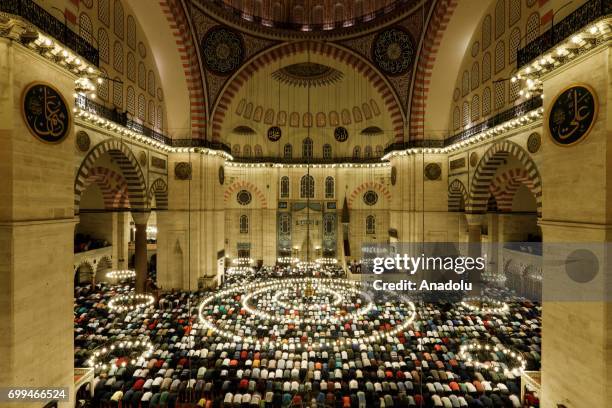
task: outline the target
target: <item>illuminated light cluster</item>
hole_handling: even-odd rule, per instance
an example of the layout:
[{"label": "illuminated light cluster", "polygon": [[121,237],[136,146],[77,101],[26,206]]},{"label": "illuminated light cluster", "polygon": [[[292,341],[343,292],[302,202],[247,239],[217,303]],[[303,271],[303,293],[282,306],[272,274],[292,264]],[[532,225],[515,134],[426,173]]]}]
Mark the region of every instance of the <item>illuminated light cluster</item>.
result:
[{"label": "illuminated light cluster", "polygon": [[462,306],[474,312],[477,312],[489,314],[501,314],[509,312],[509,306],[504,302],[490,298],[486,297],[480,298],[467,298],[461,302]]},{"label": "illuminated light cluster", "polygon": [[480,276],[484,281],[494,283],[502,283],[506,281],[507,279],[505,275],[504,274],[490,273],[484,273]]},{"label": "illuminated light cluster", "polygon": [[130,279],[134,278],[136,276],[136,272],[133,270],[112,270],[112,271],[107,272],[106,277],[110,279],[115,279],[119,280]]},{"label": "illuminated light cluster", "polygon": [[253,264],[254,262],[255,261],[251,258],[243,257],[239,257],[232,260],[232,264],[242,266],[248,266]]},{"label": "illuminated light cluster", "polygon": [[[526,370],[526,361],[521,354],[500,344],[488,344],[472,343],[467,345],[462,345],[460,349],[459,356],[468,363],[472,365],[477,369],[484,369],[489,370],[491,369],[496,372],[502,372],[507,376],[511,374],[517,377],[521,375]],[[513,367],[503,367],[496,361],[480,361],[475,354],[487,353],[500,352],[505,355],[509,362],[513,362]]]},{"label": "illuminated light cluster", "polygon": [[320,265],[336,265],[338,262],[339,261],[335,258],[320,258],[315,261],[315,262]]},{"label": "illuminated light cluster", "polygon": [[[270,321],[281,324],[306,324],[315,325],[320,323],[325,324],[333,323],[336,324],[348,321],[357,320],[371,311],[374,306],[369,295],[362,293],[358,288],[334,283],[333,282],[322,285],[318,279],[306,278],[301,279],[292,279],[291,288],[298,287],[306,291],[306,285],[311,284],[318,293],[326,293],[335,299],[331,304],[307,304],[289,305],[285,303],[278,305],[293,311],[317,311],[317,318],[301,317],[289,317],[281,315],[274,315],[264,311],[259,310],[250,305],[251,299],[259,295],[270,291],[270,287],[266,286],[249,293],[242,298],[242,305],[245,310],[251,314]],[[340,291],[353,296],[364,296],[367,302],[366,307],[360,308],[355,312],[345,313],[339,318],[330,314],[328,307],[331,305],[336,306],[341,304],[344,300],[343,296],[339,294]],[[288,294],[289,289],[286,286],[282,287],[274,288],[276,294],[280,293],[279,297],[284,294]],[[328,316],[321,318],[326,312]]]},{"label": "illuminated light cluster", "polygon": [[111,367],[114,359],[123,359],[119,366],[125,367],[129,364],[134,365],[139,361],[150,357],[154,350],[154,346],[148,338],[137,340],[124,340],[116,341],[109,346],[105,346],[93,352],[87,362],[89,366],[98,369],[106,370]]},{"label": "illuminated light cluster", "polygon": [[29,48],[33,49],[40,53],[43,56],[53,61],[79,75],[86,75],[91,76],[100,74],[100,72],[96,66],[87,62],[77,55],[73,53],[71,49],[64,46],[50,37],[47,36],[41,32],[38,32],[38,37],[33,41],[28,44]]},{"label": "illuminated light cluster", "polygon": [[229,276],[237,276],[246,275],[254,273],[254,269],[252,267],[244,266],[232,266],[227,269],[226,274]]},{"label": "illuminated light cluster", "polygon": [[[237,294],[247,294],[241,300],[244,309],[250,314],[269,320],[271,324],[285,323],[290,324],[306,324],[316,320],[318,326],[340,321],[358,320],[363,321],[368,319],[367,313],[374,307],[374,303],[367,297],[367,306],[358,311],[347,313],[341,312],[341,317],[332,316],[333,309],[345,301],[344,296],[351,293],[367,296],[360,291],[361,282],[342,279],[306,278],[291,278],[270,281],[236,285],[217,292],[204,299],[199,307],[199,320],[205,328],[214,334],[234,342],[282,347],[293,343],[294,339],[274,338],[269,337],[257,338],[252,335],[246,334],[246,326],[240,326],[237,331],[226,330],[218,325],[214,317],[205,313],[209,306],[213,308],[224,300],[231,298]],[[252,307],[249,303],[252,298],[260,294],[282,292],[279,297],[291,288],[299,287],[311,288],[326,293],[338,293],[341,298],[340,303],[334,295],[334,302],[324,304],[313,302],[301,306],[303,310],[307,310],[311,316],[318,316],[318,318],[299,318],[272,315]],[[367,344],[383,340],[387,340],[401,332],[405,331],[412,323],[416,315],[416,310],[413,302],[405,301],[405,310],[409,312],[409,317],[395,316],[394,320],[401,323],[394,326],[391,330],[378,332],[365,337],[346,339],[328,339],[320,337],[318,333],[314,333],[314,340],[308,343],[309,348],[318,349],[333,346],[345,346],[353,344]],[[240,323],[246,325],[251,320],[247,318]],[[222,318],[220,323],[227,323]]]},{"label": "illuminated light cluster", "polygon": [[299,259],[294,257],[280,257],[278,258],[277,259],[277,263],[280,264],[284,264],[286,265],[291,264],[295,264],[299,262]]},{"label": "illuminated light cluster", "polygon": [[120,313],[128,311],[132,311],[141,308],[146,308],[154,303],[154,296],[150,294],[140,294],[131,293],[127,294],[121,294],[114,297],[110,300],[108,306],[110,310],[116,312]]},{"label": "illuminated light cluster", "polygon": [[275,163],[271,162],[267,163],[248,163],[228,162],[225,164],[229,167],[252,168],[263,168],[267,167],[274,168],[320,168],[324,169],[339,168],[385,168],[391,165],[388,163],[340,163],[318,164],[297,164]]},{"label": "illuminated light cluster", "polygon": [[605,18],[600,21],[592,24],[568,38],[564,41],[556,46],[555,49],[542,55],[519,70],[511,79],[512,84],[521,81],[522,85],[522,89],[518,93],[525,98],[540,94],[543,99],[544,97],[542,83],[540,76],[556,69],[569,62],[578,56],[583,52],[593,47],[597,44],[599,39],[603,38],[609,35],[611,31],[610,18]]}]

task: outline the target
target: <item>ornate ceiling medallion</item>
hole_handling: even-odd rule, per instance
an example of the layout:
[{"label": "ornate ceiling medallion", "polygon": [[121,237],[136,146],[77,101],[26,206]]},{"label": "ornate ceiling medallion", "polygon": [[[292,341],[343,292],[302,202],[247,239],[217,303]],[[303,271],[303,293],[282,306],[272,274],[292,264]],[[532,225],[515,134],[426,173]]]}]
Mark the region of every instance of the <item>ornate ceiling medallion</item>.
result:
[{"label": "ornate ceiling medallion", "polygon": [[306,62],[289,65],[279,69],[272,73],[272,77],[276,80],[280,82],[291,86],[302,87],[310,86],[314,87],[331,85],[338,82],[342,79],[344,74],[340,71],[331,67],[316,63]]},{"label": "ornate ceiling medallion", "polygon": [[220,25],[209,30],[206,34],[201,43],[202,57],[208,69],[213,72],[220,75],[226,75],[231,73],[239,67],[243,60],[245,53],[242,37],[237,33]]},{"label": "ornate ceiling medallion", "polygon": [[412,64],[414,57],[415,49],[412,38],[408,32],[398,27],[394,27],[381,32],[377,35],[372,44],[372,58],[380,69],[384,72],[390,75],[400,75],[406,73]]}]

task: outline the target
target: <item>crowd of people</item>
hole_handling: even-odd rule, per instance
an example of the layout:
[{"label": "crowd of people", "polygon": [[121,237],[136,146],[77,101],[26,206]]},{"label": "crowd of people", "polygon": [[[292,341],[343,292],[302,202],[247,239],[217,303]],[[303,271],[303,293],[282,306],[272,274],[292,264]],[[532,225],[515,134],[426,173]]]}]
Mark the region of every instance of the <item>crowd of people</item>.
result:
[{"label": "crowd of people", "polygon": [[[344,293],[336,287],[327,291],[309,284],[296,289],[290,285],[278,286],[285,289],[260,291],[255,295],[230,289],[226,280],[221,297],[217,291],[163,293],[149,308],[120,313],[109,309],[110,298],[131,291],[130,285],[100,285],[75,288],[75,367],[86,367],[96,360],[93,406],[134,407],[316,407],[521,407],[519,373],[516,369],[516,358],[520,357],[528,370],[539,370],[541,307],[516,299],[502,311],[488,311],[459,303],[410,303],[398,297],[379,301]],[[512,350],[516,357],[492,349],[477,356],[484,364],[478,365],[459,354],[464,344],[499,345]],[[265,268],[257,278],[266,283],[283,276],[281,268]],[[126,352],[124,344],[140,344],[151,343],[151,350],[132,349]],[[205,298],[214,300],[199,310]],[[249,282],[258,282],[251,275]]]}]

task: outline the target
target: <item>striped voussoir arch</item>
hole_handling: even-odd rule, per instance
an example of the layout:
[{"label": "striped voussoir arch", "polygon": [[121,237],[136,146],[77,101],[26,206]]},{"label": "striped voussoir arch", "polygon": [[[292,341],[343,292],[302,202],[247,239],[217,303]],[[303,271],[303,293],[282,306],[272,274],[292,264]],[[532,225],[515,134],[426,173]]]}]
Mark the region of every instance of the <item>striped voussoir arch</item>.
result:
[{"label": "striped voussoir arch", "polygon": [[511,169],[496,177],[492,182],[490,186],[490,191],[495,197],[499,211],[506,212],[511,212],[513,200],[516,193],[520,186],[524,185],[535,195],[537,190],[535,183],[530,177],[526,170],[521,168],[514,169]]},{"label": "striped voussoir arch", "polygon": [[352,208],[353,203],[355,199],[359,197],[364,193],[369,190],[373,190],[377,192],[389,201],[391,198],[391,193],[385,186],[381,184],[376,182],[369,181],[361,184],[353,190],[348,199],[348,204],[349,208]]},{"label": "striped voussoir arch", "polygon": [[309,51],[313,53],[330,57],[353,68],[367,79],[380,94],[391,117],[396,140],[403,141],[404,123],[404,115],[397,96],[381,74],[366,61],[347,50],[328,43],[304,41],[285,44],[262,53],[243,66],[237,74],[232,78],[219,98],[212,117],[212,139],[216,141],[220,139],[223,120],[233,100],[241,88],[257,71],[266,66],[285,57]]},{"label": "striped voussoir arch", "polygon": [[522,165],[527,177],[531,180],[532,184],[531,190],[535,197],[536,201],[538,217],[541,217],[542,194],[541,185],[541,178],[535,164],[527,152],[517,144],[507,140],[495,144],[487,151],[481,159],[476,169],[473,177],[469,194],[467,213],[482,213],[486,212],[488,199],[491,194],[490,188],[493,182],[499,167],[506,162],[510,156],[516,158]]},{"label": "striped voussoir arch", "polygon": [[437,2],[429,21],[421,49],[416,69],[415,78],[413,82],[412,95],[410,110],[410,123],[409,130],[410,138],[419,140],[424,138],[424,122],[431,77],[434,65],[442,38],[459,0],[442,0]]},{"label": "striped voussoir arch", "polygon": [[90,170],[85,181],[85,188],[83,191],[91,184],[96,184],[100,190],[102,194],[105,209],[129,208],[129,200],[127,194],[127,185],[122,175],[117,173],[110,169],[103,167],[95,167]]},{"label": "striped voussoir arch", "polygon": [[458,179],[454,179],[450,184],[448,190],[448,212],[461,212],[465,210],[465,207],[468,200],[468,194],[466,189],[463,183]]},{"label": "striped voussoir arch", "polygon": [[194,42],[191,29],[180,0],[160,0],[159,3],[164,14],[170,26],[181,59],[183,70],[187,84],[190,101],[190,111],[192,138],[205,138],[206,128],[206,113],[205,83],[201,74],[197,51],[197,46]]},{"label": "striped voussoir arch", "polygon": [[162,179],[158,177],[152,184],[149,190],[149,206],[152,207],[152,200],[155,196],[156,210],[168,210],[168,190],[167,183]]},{"label": "striped voussoir arch", "polygon": [[224,195],[224,202],[227,202],[233,195],[241,190],[246,190],[248,191],[259,200],[263,209],[267,209],[267,200],[265,196],[257,186],[250,182],[241,180],[243,181],[237,181],[232,184],[225,190]]},{"label": "striped voussoir arch", "polygon": [[108,153],[113,161],[121,170],[125,183],[131,210],[136,211],[147,209],[147,191],[145,179],[136,158],[127,145],[117,140],[109,139],[97,145],[90,151],[81,164],[76,176],[74,190],[74,195],[75,213],[79,214],[80,203],[83,193],[87,186],[87,180],[91,172],[96,166],[97,161],[103,154]]}]

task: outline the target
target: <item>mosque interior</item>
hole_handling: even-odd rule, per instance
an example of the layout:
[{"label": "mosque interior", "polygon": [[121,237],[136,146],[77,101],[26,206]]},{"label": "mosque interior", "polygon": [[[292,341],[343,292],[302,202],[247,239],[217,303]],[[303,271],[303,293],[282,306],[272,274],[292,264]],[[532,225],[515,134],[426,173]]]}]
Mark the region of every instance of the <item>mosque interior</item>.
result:
[{"label": "mosque interior", "polygon": [[612,0],[0,0],[0,278],[0,407],[54,408],[341,407],[485,407],[612,408],[612,270],[606,244],[612,240],[612,64]]}]

